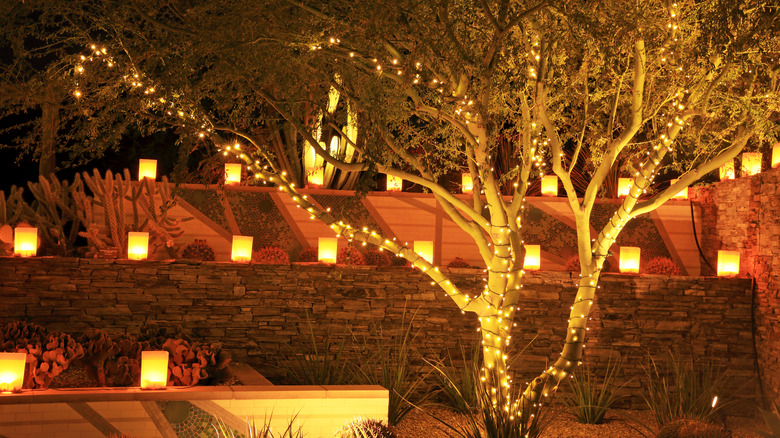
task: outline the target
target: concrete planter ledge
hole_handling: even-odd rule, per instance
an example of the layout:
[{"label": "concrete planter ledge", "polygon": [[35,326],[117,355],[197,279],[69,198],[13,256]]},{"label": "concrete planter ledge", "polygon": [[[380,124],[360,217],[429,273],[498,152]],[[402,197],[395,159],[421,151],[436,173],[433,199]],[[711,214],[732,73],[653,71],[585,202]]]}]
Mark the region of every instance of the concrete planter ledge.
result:
[{"label": "concrete planter ledge", "polygon": [[164,390],[142,390],[138,388],[110,388],[27,390],[20,393],[0,395],[0,429],[6,438],[22,438],[42,436],[54,436],[66,438],[88,438],[122,434],[132,437],[152,437],[173,438],[179,436],[191,436],[204,428],[212,427],[213,417],[240,433],[245,433],[247,419],[254,419],[257,425],[269,420],[274,430],[284,430],[290,423],[301,427],[307,437],[330,437],[342,426],[358,416],[387,420],[389,392],[381,386],[358,385],[308,386],[264,386],[170,387]]}]

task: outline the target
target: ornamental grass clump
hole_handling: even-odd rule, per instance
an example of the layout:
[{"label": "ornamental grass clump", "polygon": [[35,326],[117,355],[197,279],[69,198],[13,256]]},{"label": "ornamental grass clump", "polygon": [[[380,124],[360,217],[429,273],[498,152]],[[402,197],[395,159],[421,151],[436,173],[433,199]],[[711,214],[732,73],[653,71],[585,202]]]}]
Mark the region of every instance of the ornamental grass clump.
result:
[{"label": "ornamental grass clump", "polygon": [[731,433],[725,430],[722,426],[707,422],[700,419],[680,419],[668,423],[662,427],[654,438],[731,438]]},{"label": "ornamental grass clump", "polygon": [[422,386],[431,371],[426,365],[415,365],[412,360],[419,359],[419,355],[413,347],[414,342],[421,330],[414,330],[415,312],[408,320],[405,310],[401,325],[396,333],[385,331],[379,323],[372,326],[371,332],[358,348],[361,357],[366,358],[362,363],[357,372],[357,384],[380,385],[389,390],[388,423],[392,426],[396,426],[416,405],[425,404],[432,395],[429,391],[421,395]]},{"label": "ornamental grass clump", "polygon": [[699,420],[705,422],[714,422],[721,412],[732,406],[734,402],[721,400],[730,392],[726,390],[727,373],[711,362],[698,363],[692,358],[684,361],[677,353],[670,353],[664,364],[660,365],[651,357],[645,369],[646,375],[646,389],[642,396],[653,415],[659,427],[663,428],[666,424],[679,420]]},{"label": "ornamental grass clump", "polygon": [[[465,417],[465,424],[455,426],[435,416],[433,418],[451,431],[453,435],[462,438],[539,438],[552,419],[549,406],[553,400],[546,398],[544,403],[535,403],[524,411],[521,406],[522,394],[518,391],[511,391],[506,401],[494,402],[492,388],[486,381],[493,379],[499,380],[501,376],[494,370],[479,371],[475,365],[473,373],[480,376],[474,383],[474,390],[477,400],[477,409],[467,411]],[[463,405],[468,403],[462,400]]]},{"label": "ornamental grass clump", "polygon": [[297,414],[290,418],[285,429],[280,433],[273,432],[271,425],[271,419],[273,415],[272,412],[270,416],[265,417],[263,422],[259,423],[253,418],[248,419],[245,424],[243,432],[239,432],[218,418],[212,425],[217,438],[302,438],[305,436],[302,430],[300,422],[297,421]]},{"label": "ornamental grass clump", "polygon": [[317,336],[307,312],[305,324],[299,323],[295,347],[288,345],[290,354],[277,364],[285,371],[294,384],[305,385],[344,385],[352,382],[354,375],[354,371],[350,363],[345,359],[344,354],[350,345],[346,331],[342,333],[339,339],[332,339],[330,331],[326,332],[322,341],[318,342]]},{"label": "ornamental grass clump", "polygon": [[763,436],[767,438],[780,438],[780,404],[774,402],[774,411],[765,410],[761,410],[762,415],[765,422],[770,432],[758,432]]},{"label": "ornamental grass clump", "polygon": [[476,344],[469,359],[462,345],[460,351],[461,364],[456,365],[451,357],[447,357],[434,366],[438,373],[434,375],[446,404],[456,412],[468,414],[478,406],[476,387],[476,382],[479,378],[479,374],[475,372],[477,369],[476,364],[480,359],[481,345]]},{"label": "ornamental grass clump", "polygon": [[619,354],[615,360],[610,357],[602,379],[595,379],[588,366],[581,366],[572,374],[572,378],[568,380],[568,392],[564,394],[563,402],[572,412],[578,422],[586,424],[601,424],[605,415],[615,402],[623,397],[619,393],[625,386],[627,382],[622,385],[617,385],[616,381],[622,369],[623,360]]}]

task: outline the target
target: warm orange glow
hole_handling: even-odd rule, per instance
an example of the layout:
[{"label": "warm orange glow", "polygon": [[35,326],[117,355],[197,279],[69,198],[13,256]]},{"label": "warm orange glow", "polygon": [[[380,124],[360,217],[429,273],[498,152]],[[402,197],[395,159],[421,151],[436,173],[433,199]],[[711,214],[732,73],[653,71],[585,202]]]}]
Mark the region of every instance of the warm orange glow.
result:
[{"label": "warm orange glow", "polygon": [[[679,200],[687,200],[688,198],[688,188],[686,187],[672,197],[672,199]],[[671,181],[671,185],[675,184],[678,180],[679,179],[672,179]]]},{"label": "warm orange glow", "polygon": [[735,276],[739,274],[740,254],[738,251],[734,251],[718,250],[717,273],[718,276]]},{"label": "warm orange glow", "polygon": [[462,176],[461,187],[462,193],[466,194],[470,194],[473,193],[473,180],[470,174],[468,173],[463,173]]},{"label": "warm orange glow", "polygon": [[38,242],[38,229],[33,227],[17,227],[14,231],[14,254],[24,257],[28,257],[35,256],[37,252]]},{"label": "warm orange glow", "polygon": [[719,169],[719,177],[721,181],[729,179],[735,179],[735,174],[734,161],[730,160],[729,162],[723,164]]},{"label": "warm orange glow", "polygon": [[225,185],[236,185],[240,184],[241,180],[242,166],[240,163],[225,163]]},{"label": "warm orange glow", "polygon": [[640,265],[640,248],[636,247],[621,246],[620,251],[619,265],[621,273],[638,273]]},{"label": "warm orange glow", "polygon": [[755,175],[761,172],[762,168],[762,154],[759,152],[746,152],[742,154],[741,162],[742,160],[742,168],[741,172],[742,176],[750,176]]},{"label": "warm orange glow", "polygon": [[167,385],[169,353],[166,351],[141,351],[141,389],[164,389]]},{"label": "warm orange glow", "polygon": [[776,168],[780,167],[780,142],[773,146],[772,153],[771,167]]},{"label": "warm orange glow", "polygon": [[0,392],[8,393],[9,392],[20,392],[23,386],[25,364],[27,354],[24,352],[16,353],[0,353]]},{"label": "warm orange glow", "polygon": [[402,187],[403,179],[399,177],[395,176],[387,175],[387,183],[386,190],[389,191],[402,191]]},{"label": "warm orange glow", "polygon": [[540,270],[540,245],[524,245],[526,252],[524,261],[523,265],[523,269],[528,270]]},{"label": "warm orange glow", "polygon": [[307,168],[307,182],[310,188],[319,188],[323,186],[324,182],[324,169],[323,165],[318,167],[313,167]]},{"label": "warm orange glow", "polygon": [[153,159],[139,159],[139,173],[138,180],[140,181],[145,178],[149,178],[156,181],[157,165],[157,160]]},{"label": "warm orange glow", "polygon": [[632,178],[619,178],[618,185],[618,198],[624,198],[630,194],[630,190],[632,186]]},{"label": "warm orange glow", "polygon": [[558,195],[558,176],[554,175],[543,176],[541,182],[541,192],[542,196],[557,197]]},{"label": "warm orange glow", "polygon": [[433,263],[433,241],[414,241],[414,251],[423,258],[430,263]]},{"label": "warm orange glow", "polygon": [[252,257],[253,236],[246,236],[234,235],[232,243],[232,260],[236,262],[250,262]]},{"label": "warm orange glow", "polygon": [[318,238],[318,261],[328,263],[336,263],[337,258],[338,238]]},{"label": "warm orange glow", "polygon": [[128,259],[135,260],[142,260],[148,258],[148,248],[149,232],[128,232]]}]

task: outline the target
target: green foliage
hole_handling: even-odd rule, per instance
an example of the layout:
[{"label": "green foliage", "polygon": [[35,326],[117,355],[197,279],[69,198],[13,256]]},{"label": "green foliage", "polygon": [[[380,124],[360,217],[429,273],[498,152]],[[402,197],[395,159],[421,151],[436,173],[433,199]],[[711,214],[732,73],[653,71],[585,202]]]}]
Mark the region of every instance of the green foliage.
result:
[{"label": "green foliage", "polygon": [[284,369],[296,384],[307,385],[342,385],[351,383],[354,371],[349,363],[344,357],[344,353],[349,345],[345,330],[337,341],[332,339],[330,331],[326,332],[323,341],[319,342],[307,311],[305,325],[298,323],[299,337],[297,335],[295,349],[288,344],[288,348],[291,354],[279,360],[279,366]]},{"label": "green foliage", "polygon": [[189,259],[207,261],[215,261],[215,254],[213,249],[205,239],[195,239],[193,242],[185,246],[182,251],[182,258]]},{"label": "green foliage", "polygon": [[622,358],[619,354],[614,361],[611,356],[604,373],[603,378],[597,380],[593,378],[591,370],[586,366],[579,366],[569,380],[568,391],[564,396],[564,404],[571,409],[578,422],[588,424],[600,424],[603,420],[605,415],[615,402],[622,397],[618,394],[625,384],[618,386],[616,380],[622,370]]},{"label": "green foliage", "polygon": [[726,391],[727,373],[712,362],[698,363],[694,359],[684,360],[677,354],[671,352],[666,359],[664,366],[659,366],[652,357],[645,369],[647,379],[645,391],[641,394],[660,427],[677,420],[689,419],[711,422],[723,411],[734,403],[727,401],[728,392]]},{"label": "green foliage", "polygon": [[433,394],[427,393],[420,395],[425,379],[431,371],[425,371],[423,365],[416,365],[412,362],[418,354],[412,346],[420,331],[414,329],[414,322],[416,313],[408,317],[405,311],[400,327],[392,331],[385,331],[381,324],[374,324],[367,340],[365,337],[359,347],[360,357],[365,358],[360,365],[357,375],[357,381],[362,384],[380,385],[389,390],[388,422],[391,426],[395,426],[414,408],[413,404],[418,405],[427,401]]},{"label": "green foliage", "polygon": [[289,254],[281,248],[274,246],[268,246],[252,253],[252,263],[265,264],[289,264]]},{"label": "green foliage", "polygon": [[698,419],[678,419],[664,425],[657,434],[655,438],[731,438],[731,434],[725,430],[722,426],[717,425]]},{"label": "green foliage", "polygon": [[773,412],[769,410],[761,410],[762,415],[765,422],[770,432],[758,432],[767,438],[780,438],[780,405],[775,403]]},{"label": "green foliage", "polygon": [[334,438],[396,438],[396,434],[383,421],[369,418],[358,417],[345,425],[334,435]]}]

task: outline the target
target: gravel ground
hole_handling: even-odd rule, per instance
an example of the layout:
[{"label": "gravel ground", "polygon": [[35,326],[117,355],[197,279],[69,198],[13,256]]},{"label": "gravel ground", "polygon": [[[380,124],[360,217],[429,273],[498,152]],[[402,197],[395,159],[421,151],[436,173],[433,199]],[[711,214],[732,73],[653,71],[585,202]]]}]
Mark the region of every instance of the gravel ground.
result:
[{"label": "gravel ground", "polygon": [[[605,422],[599,425],[578,424],[569,413],[560,412],[551,422],[542,434],[542,438],[607,438],[611,437],[620,438],[639,438],[652,437],[653,433],[647,430],[642,424],[654,427],[655,423],[649,411],[613,410],[607,414]],[[457,436],[431,417],[415,410],[407,416],[396,429],[399,438],[449,438]],[[763,421],[758,418],[729,417],[726,423],[727,427],[732,433],[733,438],[761,438],[758,431],[766,430]],[[447,409],[436,407],[426,407],[426,411],[452,425],[460,425],[465,424],[464,417]]]}]

